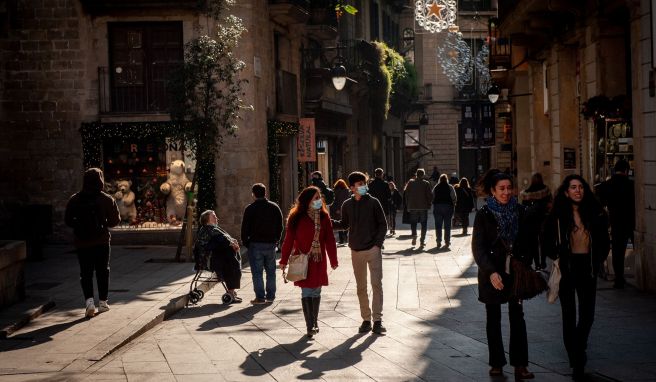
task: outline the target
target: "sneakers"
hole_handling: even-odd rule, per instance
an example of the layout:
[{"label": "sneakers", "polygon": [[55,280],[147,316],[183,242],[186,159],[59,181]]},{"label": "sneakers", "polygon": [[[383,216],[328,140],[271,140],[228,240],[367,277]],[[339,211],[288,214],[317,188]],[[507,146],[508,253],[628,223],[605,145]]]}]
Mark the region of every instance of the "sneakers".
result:
[{"label": "sneakers", "polygon": [[94,317],[95,315],[95,306],[94,299],[92,298],[90,298],[86,300],[86,306],[85,317],[90,318]]},{"label": "sneakers", "polygon": [[385,332],[386,332],[386,328],[382,326],[382,322],[380,321],[375,321],[373,326],[372,331],[373,333],[381,335],[382,334]]},{"label": "sneakers", "polygon": [[358,331],[360,333],[366,333],[372,330],[371,321],[363,321],[363,322],[359,328]]},{"label": "sneakers", "polygon": [[106,312],[110,310],[108,303],[106,300],[101,300],[100,302],[99,300],[98,313],[101,313]]},{"label": "sneakers", "polygon": [[252,300],[251,299],[251,304],[256,305],[266,304],[266,300],[264,299],[256,298]]}]

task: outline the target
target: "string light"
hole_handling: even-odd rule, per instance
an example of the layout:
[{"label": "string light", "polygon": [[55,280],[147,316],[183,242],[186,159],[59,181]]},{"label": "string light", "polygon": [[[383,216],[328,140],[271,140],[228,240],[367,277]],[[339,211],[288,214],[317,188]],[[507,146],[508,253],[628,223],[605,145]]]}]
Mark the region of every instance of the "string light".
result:
[{"label": "string light", "polygon": [[452,84],[459,90],[472,81],[472,60],[471,47],[466,43],[462,37],[462,33],[456,27],[450,29],[442,45],[438,49],[438,59],[442,67],[443,72]]},{"label": "string light", "polygon": [[417,0],[415,4],[415,18],[419,25],[431,33],[437,33],[447,29],[450,27],[455,25],[457,10],[457,2],[454,0]]},{"label": "string light", "polygon": [[490,52],[488,44],[483,44],[482,49],[478,53],[475,60],[475,66],[476,66],[479,89],[479,93],[485,95],[491,87],[492,85],[491,77],[489,69],[489,54]]}]

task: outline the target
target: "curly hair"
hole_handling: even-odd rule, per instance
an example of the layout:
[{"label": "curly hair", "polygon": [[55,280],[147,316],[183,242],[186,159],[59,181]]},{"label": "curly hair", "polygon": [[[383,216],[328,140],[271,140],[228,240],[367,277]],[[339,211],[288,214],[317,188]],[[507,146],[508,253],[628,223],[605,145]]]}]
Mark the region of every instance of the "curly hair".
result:
[{"label": "curly hair", "polygon": [[595,218],[603,209],[601,205],[594,195],[591,188],[584,178],[577,174],[572,174],[565,177],[557,190],[554,200],[551,214],[568,226],[573,225],[573,204],[566,194],[572,180],[577,180],[582,183],[583,191],[583,198],[579,204],[579,213],[584,227],[589,231],[591,220]]}]

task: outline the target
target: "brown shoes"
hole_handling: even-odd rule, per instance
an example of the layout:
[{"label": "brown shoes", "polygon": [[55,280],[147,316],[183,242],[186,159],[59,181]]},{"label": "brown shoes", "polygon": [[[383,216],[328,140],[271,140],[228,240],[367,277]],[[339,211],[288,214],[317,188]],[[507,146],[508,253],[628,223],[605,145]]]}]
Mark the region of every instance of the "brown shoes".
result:
[{"label": "brown shoes", "polygon": [[526,367],[515,367],[515,379],[518,380],[523,380],[532,379],[536,376],[531,372],[530,373]]},{"label": "brown shoes", "polygon": [[503,371],[501,367],[492,367],[489,372],[489,376],[494,377],[501,376],[503,375]]}]

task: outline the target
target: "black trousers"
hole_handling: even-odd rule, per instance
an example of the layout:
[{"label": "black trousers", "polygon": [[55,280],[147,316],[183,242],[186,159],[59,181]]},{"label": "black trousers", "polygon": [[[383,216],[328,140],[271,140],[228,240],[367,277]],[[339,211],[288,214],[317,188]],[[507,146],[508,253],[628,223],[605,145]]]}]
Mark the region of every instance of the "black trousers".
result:
[{"label": "black trousers", "polygon": [[110,269],[109,265],[110,255],[110,247],[108,243],[105,245],[96,246],[85,248],[78,248],[77,253],[80,269],[80,280],[85,299],[94,298],[93,283],[93,275],[95,270],[97,281],[99,300],[107,300],[108,296],[108,292]]},{"label": "black trousers", "polygon": [[622,230],[611,227],[612,239],[611,238],[612,252],[612,263],[615,276],[615,282],[621,284],[625,282],[624,275],[624,264],[626,248],[630,237],[633,233],[622,232]]},{"label": "black trousers", "polygon": [[[596,278],[593,274],[589,255],[572,255],[565,270],[561,264],[562,276],[559,288],[559,296],[561,303],[563,326],[563,338],[565,347],[567,351],[571,368],[584,367],[587,361],[587,356],[586,352],[589,336],[594,319],[596,296]],[[577,313],[576,298],[578,298],[578,323],[577,320]]]},{"label": "black trousers", "polygon": [[[517,302],[508,302],[510,329],[510,340],[509,346],[510,364],[515,367],[524,367],[528,366],[528,347],[526,329],[522,305]],[[489,365],[493,367],[502,367],[507,363],[506,361],[501,330],[501,304],[486,304],[486,315],[487,313],[486,327],[489,355]]]}]

